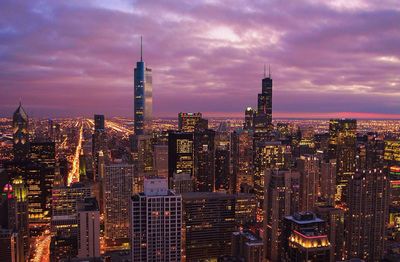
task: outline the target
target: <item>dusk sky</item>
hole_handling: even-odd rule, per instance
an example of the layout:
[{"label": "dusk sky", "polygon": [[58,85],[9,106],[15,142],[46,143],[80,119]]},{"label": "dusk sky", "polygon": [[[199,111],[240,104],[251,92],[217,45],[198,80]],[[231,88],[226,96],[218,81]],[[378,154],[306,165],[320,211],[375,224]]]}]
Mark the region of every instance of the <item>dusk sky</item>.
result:
[{"label": "dusk sky", "polygon": [[205,112],[205,116],[241,116],[247,106],[256,106],[257,95],[260,91],[264,64],[271,65],[273,82],[273,117],[343,117],[400,118],[400,0],[365,1],[361,0],[305,1],[279,0],[247,1],[241,0],[151,1],[106,0],[98,1],[77,0],[55,1],[0,0],[0,116],[11,116],[20,99],[29,115],[37,117],[91,116],[96,113],[112,116],[133,117],[133,70],[140,56],[140,36],[143,35],[144,59],[148,67],[153,68],[153,92],[154,114],[158,116],[176,116],[178,112]]}]

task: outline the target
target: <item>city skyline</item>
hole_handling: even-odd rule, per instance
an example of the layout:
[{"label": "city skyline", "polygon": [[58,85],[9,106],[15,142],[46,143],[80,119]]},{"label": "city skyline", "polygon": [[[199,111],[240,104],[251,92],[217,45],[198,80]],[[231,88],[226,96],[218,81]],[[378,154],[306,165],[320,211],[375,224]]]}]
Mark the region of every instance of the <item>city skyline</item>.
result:
[{"label": "city skyline", "polygon": [[[270,64],[274,81],[274,118],[325,118],[342,117],[365,118],[400,118],[400,110],[398,106],[399,88],[400,49],[397,45],[400,35],[396,22],[400,16],[400,4],[387,0],[379,5],[363,1],[334,1],[329,4],[319,4],[315,1],[304,1],[287,4],[276,1],[248,4],[245,9],[240,1],[231,6],[215,1],[198,4],[173,2],[163,4],[156,1],[134,2],[120,0],[111,4],[105,1],[93,3],[72,2],[64,3],[31,1],[17,4],[13,1],[3,1],[0,22],[1,69],[0,86],[2,90],[0,116],[9,117],[20,99],[29,116],[39,117],[91,116],[95,113],[104,113],[107,117],[118,116],[133,117],[133,69],[140,56],[140,34],[144,37],[144,58],[153,71],[154,116],[159,117],[174,117],[180,112],[202,112],[207,117],[221,116],[240,117],[248,106],[255,107],[253,95],[260,88],[264,64]],[[262,10],[268,10],[268,17]]]}]

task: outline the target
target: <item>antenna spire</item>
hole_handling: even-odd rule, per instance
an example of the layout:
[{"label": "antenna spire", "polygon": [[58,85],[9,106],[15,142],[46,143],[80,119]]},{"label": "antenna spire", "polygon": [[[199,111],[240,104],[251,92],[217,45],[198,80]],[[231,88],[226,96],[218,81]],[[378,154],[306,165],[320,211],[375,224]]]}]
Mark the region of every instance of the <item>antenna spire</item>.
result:
[{"label": "antenna spire", "polygon": [[141,59],[141,63],[143,60],[143,55],[142,40],[142,35],[140,38],[140,49]]},{"label": "antenna spire", "polygon": [[271,72],[270,63],[269,66],[269,78],[271,78]]},{"label": "antenna spire", "polygon": [[264,62],[264,79],[266,76],[266,64]]}]

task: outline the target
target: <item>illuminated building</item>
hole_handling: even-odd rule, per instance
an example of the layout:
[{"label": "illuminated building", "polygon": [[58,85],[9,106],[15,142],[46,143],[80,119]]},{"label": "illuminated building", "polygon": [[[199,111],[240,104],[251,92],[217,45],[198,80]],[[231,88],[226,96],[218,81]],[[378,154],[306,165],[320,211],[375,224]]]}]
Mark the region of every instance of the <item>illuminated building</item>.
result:
[{"label": "illuminated building", "polygon": [[241,188],[254,188],[253,169],[253,131],[249,130],[240,130],[240,129],[233,132],[231,136],[232,144],[232,155],[233,179],[232,183],[234,187],[232,191],[234,192],[238,192],[242,191]]},{"label": "illuminated building", "polygon": [[94,130],[104,130],[105,128],[105,119],[104,115],[96,115],[95,113],[94,118]]},{"label": "illuminated building", "polygon": [[168,178],[168,145],[155,145],[153,146],[154,150],[154,168],[157,173],[157,176],[162,177]]},{"label": "illuminated building", "polygon": [[60,259],[69,259],[75,257],[77,254],[77,238],[75,237],[68,237],[57,235],[51,237],[50,248],[50,261],[53,262],[57,262],[62,260]]},{"label": "illuminated building", "polygon": [[133,158],[135,162],[137,172],[144,175],[144,174],[153,172],[154,171],[153,162],[153,149],[152,136],[148,135],[135,135],[131,138],[133,138],[133,149],[132,147]]},{"label": "illuminated building", "polygon": [[36,142],[34,143],[30,143],[30,154],[31,164],[27,171],[26,178],[26,182],[28,189],[28,199],[29,219],[30,223],[38,223],[49,222],[51,214],[51,192],[55,175],[56,166],[55,151],[55,142]]},{"label": "illuminated building", "polygon": [[13,195],[12,200],[13,210],[14,212],[8,214],[10,221],[10,217],[13,216],[14,224],[9,226],[11,226],[17,231],[20,238],[22,242],[21,248],[23,248],[23,256],[28,258],[30,248],[29,237],[28,208],[27,189],[25,183],[21,177],[17,177],[12,180]]},{"label": "illuminated building", "polygon": [[220,190],[228,192],[232,192],[230,190],[232,186],[231,184],[230,167],[230,151],[227,147],[219,146],[218,146],[215,151],[215,189],[216,191]]},{"label": "illuminated building", "polygon": [[400,235],[400,140],[386,140],[385,143],[384,156],[384,160],[386,165],[389,170],[390,187],[389,222],[389,226],[392,230],[395,238]]},{"label": "illuminated building", "polygon": [[258,98],[257,111],[254,115],[253,120],[253,126],[256,133],[263,132],[267,132],[272,130],[272,79],[270,73],[267,78],[265,71],[264,73],[264,77],[262,80],[262,92],[258,94]]},{"label": "illuminated building", "polygon": [[[194,192],[182,194],[184,217],[183,223],[184,233],[184,248],[186,261],[208,260],[212,260],[224,255],[229,255],[231,251],[232,232],[237,231],[243,224],[243,219],[255,221],[255,202],[251,195],[234,195],[216,192]],[[248,201],[246,205],[244,201]]]},{"label": "illuminated building", "polygon": [[190,174],[193,178],[194,170],[194,150],[193,135],[192,133],[176,132],[169,132],[168,139],[168,175],[170,186],[171,188],[171,185],[174,173],[178,174],[183,173]]},{"label": "illuminated building", "polygon": [[119,248],[123,248],[125,249],[129,247],[129,219],[130,215],[129,212],[130,198],[133,194],[134,190],[134,178],[135,174],[133,165],[116,164],[105,167],[105,176],[103,181],[104,193],[104,204],[105,212],[104,217],[105,237],[108,249]]},{"label": "illuminated building", "polygon": [[98,203],[96,198],[85,198],[84,200],[77,203],[77,217],[79,227],[78,242],[78,258],[100,258],[100,216]]},{"label": "illuminated building", "polygon": [[317,206],[315,210],[316,215],[327,223],[327,233],[329,241],[331,245],[331,256],[330,261],[341,261],[345,259],[344,246],[345,241],[344,230],[344,218],[345,214],[343,209],[332,207],[334,206]]},{"label": "illuminated building", "polygon": [[141,48],[141,57],[140,61],[138,61],[134,70],[134,135],[141,135],[146,134],[148,130],[151,123],[152,115],[152,70],[146,67],[143,60],[142,51],[142,45]]},{"label": "illuminated building", "polygon": [[79,156],[79,181],[85,181],[87,179],[86,166],[86,158],[83,152],[83,148]]},{"label": "illuminated building", "polygon": [[51,231],[55,234],[62,237],[77,236],[78,232],[77,209],[77,203],[83,200],[92,196],[91,188],[87,186],[82,183],[74,183],[67,187],[57,187],[53,188],[52,193],[52,208],[51,227]]},{"label": "illuminated building", "polygon": [[283,144],[279,141],[269,142],[260,141],[255,143],[254,169],[254,185],[255,193],[257,197],[259,211],[261,211],[263,204],[265,188],[264,182],[265,178],[264,174],[266,169],[284,169],[290,166],[289,165],[290,147]]},{"label": "illuminated building", "polygon": [[24,161],[28,159],[29,149],[29,133],[28,129],[29,121],[28,117],[20,102],[19,106],[13,115],[13,148],[14,160],[17,162]]},{"label": "illuminated building", "polygon": [[325,221],[315,216],[315,214],[310,212],[303,212],[299,213],[296,213],[292,216],[286,216],[284,219],[284,229],[282,235],[282,249],[283,257],[281,261],[321,261],[319,262],[331,261],[331,247],[326,230],[327,230]]},{"label": "illuminated building", "polygon": [[237,259],[241,259],[241,261],[264,262],[263,245],[262,239],[257,236],[249,231],[237,231],[232,234],[232,240],[231,255]]},{"label": "illuminated building", "polygon": [[98,180],[100,176],[98,168],[99,164],[99,158],[100,150],[106,157],[107,153],[107,135],[105,127],[105,122],[104,115],[94,115],[94,128],[95,126],[94,132],[92,136],[92,147],[93,165],[93,169],[95,170],[94,174],[95,176],[90,178],[93,179]]},{"label": "illuminated building", "polygon": [[336,173],[337,169],[336,165],[336,161],[335,159],[331,159],[326,162],[324,161],[321,162],[321,177],[320,181],[321,187],[321,197],[324,202],[329,205],[334,205],[334,201],[336,189]]},{"label": "illuminated building", "polygon": [[182,200],[181,196],[176,194],[172,191],[168,190],[168,179],[155,178],[153,179],[146,179],[144,182],[144,192],[134,195],[131,202],[131,229],[132,235],[131,241],[132,245],[131,250],[132,261],[181,261],[181,240],[182,218]]},{"label": "illuminated building", "polygon": [[215,187],[215,131],[209,129],[204,130],[196,130],[194,134],[194,172],[195,190],[198,191],[203,192],[207,191],[210,192],[214,191]]},{"label": "illuminated building", "polygon": [[320,173],[320,161],[316,156],[312,155],[307,155],[305,156],[301,156],[297,161],[297,170],[300,171],[301,176],[300,181],[300,210],[305,211],[314,210],[314,207],[317,202],[319,189]]},{"label": "illuminated building", "polygon": [[330,135],[328,150],[329,159],[336,159],[337,166],[336,189],[335,201],[344,204],[346,201],[346,188],[349,180],[355,171],[356,165],[356,141],[357,123],[355,119],[334,119],[329,121],[329,137]]},{"label": "illuminated building", "polygon": [[251,107],[247,107],[245,111],[245,120],[243,129],[246,130],[253,130],[253,117],[255,112],[254,111]]},{"label": "illuminated building", "polygon": [[177,174],[175,173],[172,180],[172,184],[171,188],[177,193],[182,193],[193,192],[194,190],[194,184],[193,177],[191,177],[191,175],[187,173],[181,173]]},{"label": "illuminated building", "polygon": [[8,262],[24,262],[25,260],[21,257],[19,252],[17,250],[21,250],[20,243],[22,243],[18,240],[19,236],[18,233],[17,233],[10,229],[4,229],[0,227],[0,257],[1,261]]},{"label": "illuminated building", "polygon": [[349,180],[349,188],[348,209],[345,228],[346,228],[346,242],[347,259],[360,258],[369,261],[378,261],[382,259],[385,251],[385,235],[388,212],[389,180],[384,170],[380,169],[360,170]]},{"label": "illuminated building", "polygon": [[299,187],[300,172],[289,171],[274,169],[276,170],[267,169],[265,176],[265,189],[264,214],[263,226],[265,234],[264,240],[265,246],[264,250],[267,261],[281,261],[282,257],[282,235],[284,217],[297,211],[297,208],[299,199],[298,192],[294,191]]},{"label": "illuminated building", "polygon": [[201,123],[202,118],[202,114],[200,112],[196,113],[186,113],[180,112],[178,115],[178,127],[179,131],[184,132],[194,132],[198,124]]}]

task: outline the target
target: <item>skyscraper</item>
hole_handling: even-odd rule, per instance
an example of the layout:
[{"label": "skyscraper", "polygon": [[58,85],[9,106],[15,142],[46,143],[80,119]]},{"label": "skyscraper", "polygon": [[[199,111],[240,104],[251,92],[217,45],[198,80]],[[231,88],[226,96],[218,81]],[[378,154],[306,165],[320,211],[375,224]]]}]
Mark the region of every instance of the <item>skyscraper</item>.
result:
[{"label": "skyscraper", "polygon": [[174,131],[168,133],[168,175],[170,187],[172,186],[172,180],[175,173],[178,174],[183,173],[190,174],[191,177],[193,177],[194,171],[194,152],[193,133],[181,132],[172,132]]},{"label": "skyscraper", "polygon": [[131,202],[132,207],[131,210],[131,233],[132,231],[131,241],[132,245],[131,250],[132,261],[181,261],[181,238],[182,216],[182,201],[181,196],[172,191],[168,190],[168,180],[161,178],[155,178],[153,179],[145,179],[144,184],[144,192],[134,195]]},{"label": "skyscraper", "polygon": [[78,258],[100,258],[100,216],[98,203],[96,198],[85,198],[84,200],[77,203],[77,216],[79,232],[78,237]]},{"label": "skyscraper", "polygon": [[380,169],[358,170],[355,175],[350,178],[349,182],[348,213],[345,221],[346,235],[346,242],[347,259],[360,258],[369,261],[380,261],[383,257],[385,249],[385,239],[386,225],[388,214],[389,180],[384,170]]},{"label": "skyscraper", "polygon": [[130,198],[134,191],[134,166],[130,165],[116,164],[116,165],[105,166],[105,176],[103,181],[104,193],[104,204],[105,212],[104,216],[105,236],[107,247],[109,249],[122,247],[129,243],[129,219],[130,215],[129,212]]},{"label": "skyscraper", "polygon": [[204,130],[196,130],[194,134],[194,169],[195,191],[207,191],[211,192],[214,191],[215,185],[215,141],[214,143],[215,135],[215,131],[210,129]]},{"label": "skyscraper", "polygon": [[217,192],[195,192],[191,193],[186,193],[182,194],[184,217],[183,227],[185,233],[184,237],[184,242],[186,261],[199,261],[208,260],[215,261],[219,256],[231,254],[231,249],[232,233],[237,230],[243,225],[243,217],[254,221],[255,213],[255,208],[254,197],[250,195],[234,195]]},{"label": "skyscraper", "polygon": [[[254,156],[253,149],[253,130],[242,130],[240,129],[235,131],[231,134],[232,148],[232,164],[233,172],[232,179],[233,177],[232,185],[233,187],[232,192],[240,192],[242,188],[244,191],[248,191],[254,187],[253,168],[253,160]],[[249,190],[245,190],[246,187]]]},{"label": "skyscraper", "polygon": [[152,115],[152,70],[145,66],[145,62],[143,61],[142,42],[142,37],[141,39],[141,56],[140,61],[138,61],[134,70],[134,131],[135,135],[142,135],[146,132],[148,128],[151,123]]},{"label": "skyscraper", "polygon": [[296,213],[292,216],[286,216],[283,221],[284,227],[282,234],[282,260],[279,261],[331,261],[331,246],[326,232],[327,230],[325,221],[315,216],[315,214],[310,212],[302,212],[300,213]]},{"label": "skyscraper", "polygon": [[346,194],[348,181],[354,173],[356,168],[356,141],[357,123],[355,119],[334,119],[329,121],[329,136],[330,134],[328,153],[329,159],[336,159],[337,165],[336,190],[335,201],[345,205],[346,199]]},{"label": "skyscraper", "polygon": [[20,102],[19,106],[13,115],[13,148],[14,158],[17,162],[27,160],[29,153],[29,140],[28,121],[28,117]]},{"label": "skyscraper", "polygon": [[94,128],[95,126],[94,132],[92,138],[92,151],[93,161],[94,177],[90,178],[96,180],[100,178],[99,169],[98,171],[99,163],[99,155],[101,151],[104,156],[107,156],[107,136],[106,132],[105,125],[104,115],[94,115]]},{"label": "skyscraper", "polygon": [[200,112],[194,113],[188,113],[180,112],[178,115],[178,127],[179,131],[184,132],[194,132],[195,129],[197,124],[202,121],[202,115]]},{"label": "skyscraper", "polygon": [[265,256],[268,261],[281,261],[282,257],[282,237],[284,217],[294,213],[293,211],[297,211],[295,207],[298,203],[298,193],[294,192],[292,189],[299,186],[298,181],[300,177],[300,173],[296,172],[280,170],[267,170],[265,177],[265,191],[264,214],[264,224],[265,236],[264,240],[265,248]]},{"label": "skyscraper", "polygon": [[56,161],[55,142],[35,142],[30,144],[30,154],[31,164],[28,169],[26,179],[28,190],[28,197],[29,219],[30,223],[38,223],[49,222],[51,215],[51,192],[55,175],[56,167]]},{"label": "skyscraper", "polygon": [[258,99],[257,110],[254,116],[253,121],[253,126],[256,133],[261,132],[266,132],[271,130],[272,128],[272,80],[270,71],[268,77],[265,72],[264,72],[264,77],[262,80],[262,92],[258,94]]}]

